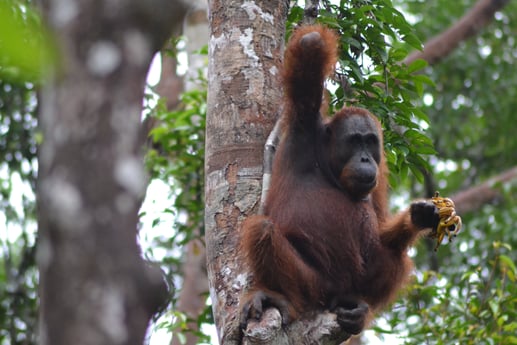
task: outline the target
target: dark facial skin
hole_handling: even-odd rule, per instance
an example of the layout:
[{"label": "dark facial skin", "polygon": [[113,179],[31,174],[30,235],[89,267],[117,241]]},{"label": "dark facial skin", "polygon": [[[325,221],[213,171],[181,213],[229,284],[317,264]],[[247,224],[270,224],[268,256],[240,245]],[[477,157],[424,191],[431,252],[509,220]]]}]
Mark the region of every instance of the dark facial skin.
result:
[{"label": "dark facial skin", "polygon": [[378,130],[375,122],[369,117],[361,115],[353,115],[343,118],[337,118],[328,125],[331,131],[331,142],[330,142],[332,153],[331,162],[333,173],[344,189],[357,198],[364,198],[376,186],[377,182],[378,165],[381,158],[381,151]]}]

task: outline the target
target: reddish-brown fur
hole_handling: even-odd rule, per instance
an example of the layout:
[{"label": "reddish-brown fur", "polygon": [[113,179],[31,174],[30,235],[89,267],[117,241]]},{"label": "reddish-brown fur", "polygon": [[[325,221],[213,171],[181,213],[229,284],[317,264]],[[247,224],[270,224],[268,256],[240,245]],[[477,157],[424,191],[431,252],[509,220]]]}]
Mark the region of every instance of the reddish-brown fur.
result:
[{"label": "reddish-brown fur", "polygon": [[[284,116],[283,140],[276,155],[271,183],[264,216],[250,216],[242,227],[241,249],[254,276],[253,285],[242,301],[244,318],[262,314],[251,301],[259,291],[286,300],[289,316],[294,319],[304,312],[329,308],[352,301],[365,301],[374,312],[391,301],[407,279],[413,263],[405,253],[423,228],[435,221],[408,209],[392,219],[387,214],[387,167],[383,153],[377,165],[377,184],[366,197],[355,195],[347,190],[346,185],[354,172],[345,166],[338,177],[332,179],[328,170],[337,143],[331,138],[329,143],[325,136],[327,132],[339,133],[349,117],[357,116],[372,119],[382,148],[382,131],[379,121],[366,110],[352,107],[342,109],[329,120],[321,118],[320,111],[324,79],[333,71],[337,58],[337,37],[333,32],[320,26],[309,26],[298,29],[291,38],[285,53],[284,79],[286,110]],[[416,216],[419,226],[412,224]],[[265,307],[278,305],[266,302]]]}]

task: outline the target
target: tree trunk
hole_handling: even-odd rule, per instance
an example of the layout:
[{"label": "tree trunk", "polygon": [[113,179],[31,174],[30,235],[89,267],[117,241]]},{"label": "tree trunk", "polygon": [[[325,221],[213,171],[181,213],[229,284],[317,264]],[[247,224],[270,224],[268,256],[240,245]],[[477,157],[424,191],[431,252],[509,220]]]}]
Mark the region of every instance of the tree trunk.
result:
[{"label": "tree trunk", "polygon": [[141,258],[136,239],[139,207],[147,185],[140,146],[141,112],[146,74],[152,57],[169,36],[175,14],[184,9],[175,2],[163,0],[143,1],[139,0],[102,2],[90,0],[70,0],[65,3],[47,0],[43,4],[44,13],[55,34],[60,60],[52,79],[42,92],[40,124],[44,139],[40,150],[38,191],[39,213],[39,244],[38,259],[41,291],[40,334],[42,344],[62,345],[77,344],[142,344],[148,323],[152,315],[165,300],[166,289],[159,270],[150,268]]},{"label": "tree trunk", "polygon": [[239,225],[244,218],[257,210],[261,189],[263,145],[278,115],[281,96],[278,79],[283,53],[283,45],[288,1],[278,1],[210,0],[209,7],[210,37],[209,42],[209,63],[206,150],[206,206],[205,215],[208,270],[215,320],[221,344],[240,344],[237,314],[238,298],[248,280],[237,251]]}]

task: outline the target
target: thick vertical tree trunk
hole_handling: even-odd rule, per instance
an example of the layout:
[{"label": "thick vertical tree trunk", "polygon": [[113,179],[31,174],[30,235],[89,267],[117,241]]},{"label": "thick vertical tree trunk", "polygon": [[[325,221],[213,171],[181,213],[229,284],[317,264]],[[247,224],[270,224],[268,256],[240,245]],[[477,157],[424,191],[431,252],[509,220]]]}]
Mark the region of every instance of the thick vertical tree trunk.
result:
[{"label": "thick vertical tree trunk", "polygon": [[136,237],[139,207],[147,186],[140,147],[141,111],[146,74],[152,57],[168,37],[176,14],[184,8],[173,1],[160,0],[144,1],[139,0],[119,1],[70,0],[65,2],[46,0],[43,4],[44,13],[55,35],[60,57],[53,79],[43,90],[40,123],[44,139],[40,152],[38,191],[39,213],[39,247],[38,256],[41,284],[41,343],[54,345],[109,344],[142,344],[149,320],[165,298],[166,289],[159,271],[150,269],[140,257]]},{"label": "thick vertical tree trunk", "polygon": [[206,146],[206,209],[205,213],[208,271],[216,324],[221,344],[235,344],[240,342],[236,316],[238,298],[247,280],[236,250],[239,226],[244,217],[257,210],[261,190],[262,154],[264,142],[278,115],[280,102],[279,74],[283,53],[284,29],[288,6],[288,1],[210,0],[209,5],[210,39],[209,44],[209,80]]}]

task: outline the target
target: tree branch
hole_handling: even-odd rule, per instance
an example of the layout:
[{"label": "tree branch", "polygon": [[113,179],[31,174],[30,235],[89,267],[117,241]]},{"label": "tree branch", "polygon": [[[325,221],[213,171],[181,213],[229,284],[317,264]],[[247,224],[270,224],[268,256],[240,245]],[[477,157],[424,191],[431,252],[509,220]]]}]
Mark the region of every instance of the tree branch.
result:
[{"label": "tree branch", "polygon": [[450,198],[455,202],[456,207],[456,211],[460,214],[474,211],[483,206],[483,205],[496,199],[500,196],[499,185],[511,181],[517,177],[517,166],[516,166],[496,176],[491,178],[479,185],[457,193]]},{"label": "tree branch", "polygon": [[319,9],[319,0],[307,0],[305,3],[304,13],[304,17],[303,20],[304,24],[314,24],[318,15]]},{"label": "tree branch", "polygon": [[427,41],[424,45],[423,51],[416,51],[409,55],[403,62],[407,65],[417,59],[422,59],[426,61],[431,65],[436,63],[447,56],[462,42],[475,35],[492,21],[495,13],[506,5],[510,1],[506,0],[479,0],[470,11],[469,11],[459,20],[448,29]]},{"label": "tree branch", "polygon": [[260,321],[256,321],[250,322],[245,334],[242,345],[288,345],[292,344],[295,338],[296,344],[303,345],[308,345],[317,344],[324,345],[339,344],[348,339],[350,335],[342,331],[336,320],[336,315],[329,312],[325,312],[316,314],[310,319],[302,319],[298,320],[285,329],[281,328],[281,316],[277,309],[269,309],[265,311],[263,316]]}]

